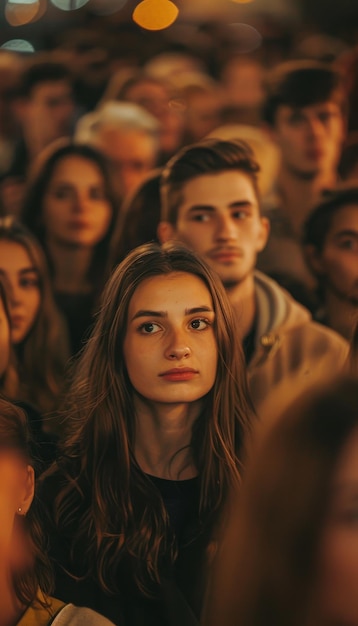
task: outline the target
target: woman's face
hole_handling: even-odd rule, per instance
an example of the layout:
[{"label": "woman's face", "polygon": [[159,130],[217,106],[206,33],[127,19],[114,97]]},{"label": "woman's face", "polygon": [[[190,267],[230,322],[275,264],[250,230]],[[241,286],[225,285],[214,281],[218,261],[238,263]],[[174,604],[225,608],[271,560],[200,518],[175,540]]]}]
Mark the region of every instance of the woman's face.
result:
[{"label": "woman's face", "polygon": [[106,235],[112,219],[112,208],[106,194],[105,183],[100,168],[93,162],[80,156],[73,155],[65,157],[57,163],[50,180],[43,201],[43,213],[42,217],[48,242],[55,242],[66,247],[92,247],[98,244]]},{"label": "woman's face", "polygon": [[329,511],[328,519],[324,532],[319,564],[320,568],[319,588],[320,592],[319,598],[325,623],[353,625],[358,625],[358,428],[355,428],[344,449],[334,477],[331,504]]},{"label": "woman's face", "polygon": [[40,308],[41,300],[41,296],[38,271],[25,247],[18,243],[13,241],[1,240],[0,247],[0,279],[3,284],[7,297],[10,320],[11,332],[11,342],[14,344],[19,344],[27,337],[33,326]]},{"label": "woman's face", "polygon": [[5,310],[4,304],[0,296],[0,379],[4,374],[9,363],[10,353],[10,328],[8,319]]},{"label": "woman's face", "polygon": [[216,339],[213,328],[215,316],[211,296],[205,284],[197,277],[191,274],[175,272],[146,279],[136,288],[129,305],[127,329],[124,344],[124,357],[129,377],[136,392],[143,398],[157,404],[179,404],[196,402],[208,393],[214,384],[216,374],[218,353]]}]

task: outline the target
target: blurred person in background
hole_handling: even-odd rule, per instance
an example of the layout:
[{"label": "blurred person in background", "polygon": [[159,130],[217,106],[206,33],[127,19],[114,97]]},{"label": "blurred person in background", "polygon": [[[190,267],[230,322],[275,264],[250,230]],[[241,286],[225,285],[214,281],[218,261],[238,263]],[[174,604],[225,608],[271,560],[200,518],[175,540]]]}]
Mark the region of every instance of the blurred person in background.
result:
[{"label": "blurred person in background", "polygon": [[358,541],[357,518],[358,452],[358,380],[354,377],[336,381],[330,388],[322,388],[303,398],[283,415],[268,434],[259,442],[248,465],[240,495],[234,495],[228,524],[222,535],[202,621],[202,626],[266,626],[271,623],[277,626],[309,626],[356,625],[358,621]]},{"label": "blurred person in background", "polygon": [[11,399],[26,401],[33,405],[44,417],[48,414],[49,420],[43,423],[48,430],[56,430],[55,419],[50,419],[51,414],[57,407],[64,388],[64,374],[69,352],[67,346],[67,335],[65,325],[55,305],[46,260],[40,245],[26,227],[7,216],[0,220],[0,281],[5,291],[10,325],[11,342],[15,354],[16,384],[9,393]]},{"label": "blurred person in background", "polygon": [[19,218],[24,192],[24,187],[30,166],[41,151],[54,140],[71,135],[74,112],[74,104],[72,92],[72,78],[67,66],[49,57],[40,57],[25,64],[18,84],[14,106],[21,132],[11,163],[1,177],[1,195],[4,214],[13,214]]},{"label": "blurred person in background", "polygon": [[304,261],[301,243],[302,225],[310,210],[319,199],[322,191],[334,187],[338,178],[338,165],[346,131],[347,98],[343,78],[331,65],[309,60],[297,60],[279,64],[268,75],[266,83],[266,94],[263,106],[263,120],[266,124],[281,153],[280,168],[277,179],[275,192],[269,197],[263,199],[265,215],[270,219],[271,233],[266,247],[258,259],[259,268],[287,286],[290,278],[301,281],[309,289],[314,289],[314,281]]},{"label": "blurred person in background", "polygon": [[24,412],[13,404],[0,397],[0,596],[1,600],[0,623],[5,626],[29,626],[33,624],[44,626],[50,625],[57,626],[111,626],[109,621],[90,610],[68,605],[50,596],[53,583],[53,575],[47,554],[45,537],[41,525],[42,512],[35,496],[35,477],[33,453],[33,445]]},{"label": "blurred person in background", "polygon": [[23,60],[20,55],[10,51],[0,49],[0,176],[9,169],[14,155],[14,152],[20,129],[15,114],[13,103],[19,79],[21,75],[23,64]]},{"label": "blurred person in background", "polygon": [[165,163],[167,159],[171,156],[182,146],[184,127],[183,107],[177,100],[172,88],[168,81],[150,76],[140,69],[126,69],[119,72],[113,76],[104,95],[103,101],[114,100],[135,104],[143,108],[159,121],[159,145],[160,149],[159,164]]},{"label": "blurred person in background", "polygon": [[303,227],[303,240],[304,252],[308,266],[317,280],[317,291],[319,298],[320,306],[315,316],[317,320],[332,328],[350,341],[358,314],[358,180],[357,185],[346,187],[342,186],[325,193],[320,202],[309,215]]},{"label": "blurred person in background", "polygon": [[160,128],[157,120],[142,107],[131,103],[108,101],[97,110],[84,116],[78,121],[75,132],[75,141],[82,144],[92,145],[103,153],[111,165],[113,185],[115,189],[118,200],[122,200],[138,186],[149,172],[157,166],[159,155],[159,140]]},{"label": "blurred person in background", "polygon": [[24,223],[38,239],[46,254],[51,274],[55,300],[67,323],[71,345],[71,353],[75,355],[81,347],[87,333],[93,322],[93,317],[104,282],[104,274],[108,261],[108,249],[117,215],[117,205],[111,183],[108,165],[102,153],[93,147],[64,141],[50,145],[38,158],[34,164],[26,194],[22,218]]},{"label": "blurred person in background", "polygon": [[253,56],[241,54],[234,54],[225,60],[222,65],[220,72],[220,81],[224,95],[223,122],[233,124],[246,124],[256,126],[260,125],[261,119],[261,108],[264,96],[264,90],[263,86],[265,71],[261,61]]}]

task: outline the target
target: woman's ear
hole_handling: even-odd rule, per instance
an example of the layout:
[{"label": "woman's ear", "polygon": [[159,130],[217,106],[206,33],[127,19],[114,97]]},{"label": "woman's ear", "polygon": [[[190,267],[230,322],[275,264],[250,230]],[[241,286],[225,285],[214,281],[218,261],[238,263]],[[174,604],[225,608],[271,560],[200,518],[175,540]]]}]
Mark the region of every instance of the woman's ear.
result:
[{"label": "woman's ear", "polygon": [[162,221],[158,224],[157,233],[157,237],[161,244],[163,244],[174,239],[175,237],[175,231],[174,227],[170,222],[166,221]]},{"label": "woman's ear", "polygon": [[34,469],[31,465],[27,465],[24,469],[23,481],[22,490],[22,494],[20,500],[18,504],[18,514],[22,515],[26,515],[30,507],[34,497],[35,483],[35,476]]}]

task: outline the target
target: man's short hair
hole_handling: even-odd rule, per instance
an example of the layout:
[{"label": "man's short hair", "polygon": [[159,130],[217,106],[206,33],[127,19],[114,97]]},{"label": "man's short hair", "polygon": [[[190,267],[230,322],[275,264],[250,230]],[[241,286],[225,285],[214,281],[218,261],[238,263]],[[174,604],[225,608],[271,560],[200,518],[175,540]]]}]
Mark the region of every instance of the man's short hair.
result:
[{"label": "man's short hair", "polygon": [[301,108],[329,101],[336,101],[340,106],[343,114],[347,114],[347,94],[345,89],[343,76],[329,64],[311,60],[298,60],[281,63],[268,73],[265,85],[266,94],[262,110],[262,117],[270,126],[274,126],[278,107],[285,105],[294,108]]},{"label": "man's short hair", "polygon": [[176,224],[178,213],[182,200],[182,188],[185,183],[199,176],[215,174],[230,171],[236,171],[246,174],[251,180],[256,195],[259,202],[259,195],[257,177],[260,168],[254,156],[254,152],[248,144],[241,140],[230,140],[206,139],[181,149],[164,167],[161,178],[162,220],[167,221],[174,225]]},{"label": "man's short hair", "polygon": [[351,204],[356,204],[358,207],[358,186],[341,189],[338,188],[324,192],[322,200],[310,213],[303,227],[303,245],[311,245],[316,249],[318,253],[322,252],[325,244],[327,235],[331,227],[334,216],[344,207]]},{"label": "man's short hair", "polygon": [[29,98],[36,87],[40,84],[50,82],[68,81],[71,84],[72,76],[67,66],[61,62],[48,60],[48,61],[34,62],[28,66],[24,70],[21,76],[18,91],[18,95],[23,98]]}]

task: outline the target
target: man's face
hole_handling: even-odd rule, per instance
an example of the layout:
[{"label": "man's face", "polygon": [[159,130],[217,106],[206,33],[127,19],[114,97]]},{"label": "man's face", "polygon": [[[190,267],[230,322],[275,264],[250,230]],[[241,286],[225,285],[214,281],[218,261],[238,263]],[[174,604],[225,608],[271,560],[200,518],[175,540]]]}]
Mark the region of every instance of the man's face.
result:
[{"label": "man's face", "polygon": [[329,101],[300,108],[295,108],[285,105],[279,106],[276,115],[273,136],[281,151],[283,166],[298,176],[305,178],[311,178],[325,172],[329,173],[336,169],[345,132],[344,120],[339,105],[333,101]]},{"label": "man's face", "polygon": [[70,133],[73,114],[74,112],[74,103],[70,83],[66,80],[60,80],[56,81],[48,81],[40,83],[33,88],[31,95],[26,102],[24,110],[25,115],[23,119],[30,129],[41,128],[42,134],[48,142],[67,135]]},{"label": "man's face", "polygon": [[338,295],[340,299],[346,300],[358,307],[358,204],[352,204],[344,207],[336,213],[332,221],[331,227],[326,237],[325,244],[319,259],[320,270],[324,278],[326,289]]},{"label": "man's face", "polygon": [[200,175],[182,185],[182,201],[179,208],[176,226],[164,222],[159,230],[159,235],[163,242],[172,239],[179,240],[201,256],[218,274],[227,287],[243,282],[251,273],[255,267],[257,254],[266,244],[268,233],[268,221],[260,216],[258,201],[253,185],[248,175],[239,171],[228,170],[218,173]]}]

